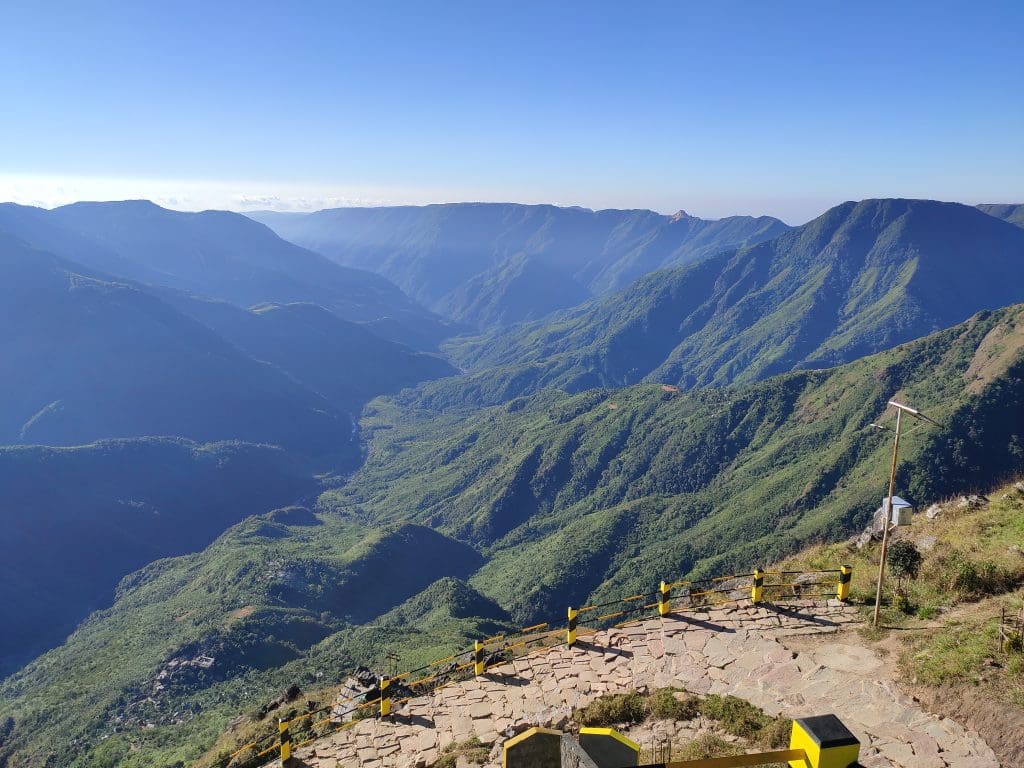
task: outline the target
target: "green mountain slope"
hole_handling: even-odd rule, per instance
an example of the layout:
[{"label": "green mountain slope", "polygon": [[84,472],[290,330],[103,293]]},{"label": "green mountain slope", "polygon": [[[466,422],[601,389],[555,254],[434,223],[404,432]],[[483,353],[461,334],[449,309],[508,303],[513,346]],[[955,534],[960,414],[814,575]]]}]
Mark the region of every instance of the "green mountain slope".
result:
[{"label": "green mountain slope", "polygon": [[1024,204],[980,204],[976,206],[979,210],[1015,225],[1019,227],[1024,227]]},{"label": "green mountain slope", "polygon": [[769,217],[731,217],[713,222],[681,214],[671,217],[644,210],[592,210],[541,205],[463,203],[417,207],[345,208],[306,214],[256,213],[250,216],[270,226],[283,237],[346,265],[374,271],[390,279],[423,304],[454,319],[480,327],[503,325],[541,316],[552,310],[572,307],[585,297],[617,290],[647,272],[767,239],[786,231],[786,224]]},{"label": "green mountain slope", "polygon": [[888,443],[883,434],[867,426],[881,417],[888,399],[896,394],[950,424],[949,430],[908,434],[899,486],[918,503],[987,482],[1022,468],[1024,425],[1024,308],[1016,305],[874,356],[830,370],[796,372],[741,387],[675,392],[650,384],[619,390],[592,390],[573,396],[549,391],[484,410],[477,415],[418,413],[390,401],[379,401],[363,423],[372,444],[367,462],[345,487],[326,493],[320,503],[344,515],[358,514],[374,522],[411,518],[478,546],[489,560],[471,582],[524,621],[559,609],[566,600],[650,587],[661,575],[748,569],[821,537],[840,537],[865,521],[885,489]]},{"label": "green mountain slope", "polygon": [[[508,396],[551,385],[575,391],[597,386],[619,386],[647,379],[689,388],[752,381],[796,368],[819,368],[839,364],[962,321],[976,311],[1024,300],[1024,286],[1018,278],[1024,263],[1024,232],[968,206],[911,200],[870,200],[840,205],[815,220],[770,241],[733,253],[720,254],[682,268],[650,274],[615,296],[551,322],[529,325],[499,334],[453,342],[448,349],[459,363],[479,373],[464,384],[470,400],[495,393]],[[458,401],[457,382],[447,382],[426,394],[437,402]],[[515,376],[516,387],[499,386]]]},{"label": "green mountain slope", "polygon": [[[207,748],[237,712],[250,711],[290,683],[329,685],[359,662],[382,667],[387,652],[398,652],[405,667],[467,647],[469,640],[492,633],[502,622],[563,616],[566,604],[648,590],[662,578],[748,570],[812,542],[841,539],[865,522],[886,489],[889,436],[867,426],[887,419],[884,403],[894,395],[925,410],[947,427],[907,430],[898,477],[898,490],[920,504],[1021,470],[1024,459],[1024,306],[1013,306],[854,363],[824,371],[799,371],[745,386],[677,393],[652,384],[573,395],[548,391],[467,417],[412,411],[388,399],[373,401],[363,425],[371,447],[368,463],[343,486],[320,496],[316,515],[301,509],[280,511],[243,521],[199,554],[156,562],[123,581],[114,606],[91,616],[63,646],[44,655],[0,686],[0,720],[11,717],[11,733],[0,749],[9,766],[174,765]],[[71,724],[58,716],[60,711],[77,713]]]},{"label": "green mountain slope", "polygon": [[222,301],[207,300],[178,292],[167,292],[160,294],[169,304],[206,325],[256,359],[273,364],[344,411],[357,413],[366,402],[378,395],[394,392],[416,383],[455,374],[455,368],[440,358],[378,336],[363,325],[346,321],[319,306],[311,304],[265,304],[246,310]]},{"label": "green mountain slope", "polygon": [[46,253],[36,251],[11,238],[0,236],[0,326],[19,330],[0,336],[0,355],[5,361],[5,382],[0,394],[0,443],[78,445],[109,437],[176,435],[204,442],[232,439],[279,445],[330,464],[349,463],[357,458],[350,418],[273,366],[257,362],[203,326],[135,286],[113,280]]},{"label": "green mountain slope", "polygon": [[[447,646],[499,628],[503,611],[458,580],[473,572],[481,563],[479,554],[428,529],[404,524],[366,532],[366,527],[292,508],[252,518],[229,530],[201,554],[157,561],[122,581],[115,604],[84,622],[63,647],[53,650],[0,684],[0,721],[13,717],[13,733],[0,744],[0,764],[7,768],[53,764],[69,766],[171,766],[196,759],[240,711],[251,711],[294,682],[304,686],[331,683],[360,663],[372,661],[401,638],[403,651],[433,659]],[[420,632],[409,632],[405,622],[412,620]],[[372,620],[375,628],[352,626]],[[69,721],[60,712],[75,712]]]},{"label": "green mountain slope", "polygon": [[182,439],[149,438],[103,442],[71,448],[0,447],[0,594],[0,619],[6,628],[0,639],[0,678],[48,647],[59,644],[87,614],[112,602],[114,589],[122,577],[156,559],[203,549],[224,530],[255,510],[274,508],[316,490],[310,475],[278,448],[237,443],[199,445]]},{"label": "green mountain slope", "polygon": [[312,302],[323,305],[347,320],[366,323],[388,337],[429,349],[452,332],[439,318],[420,308],[391,283],[370,272],[342,267],[318,255],[279,238],[271,230],[242,215],[223,211],[192,213],[171,211],[142,200],[104,203],[77,203],[49,211],[10,204],[0,205],[0,227],[37,247],[106,273],[142,282],[212,296],[245,306],[263,302]]}]

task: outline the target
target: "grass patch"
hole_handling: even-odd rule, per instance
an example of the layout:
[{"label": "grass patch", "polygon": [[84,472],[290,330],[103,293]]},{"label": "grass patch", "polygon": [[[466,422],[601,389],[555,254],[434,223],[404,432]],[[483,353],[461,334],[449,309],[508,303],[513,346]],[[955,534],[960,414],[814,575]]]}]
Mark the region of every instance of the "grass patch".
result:
[{"label": "grass patch", "polygon": [[455,768],[460,757],[471,763],[482,765],[488,761],[490,750],[490,746],[481,742],[479,738],[475,735],[462,742],[448,744],[442,751],[437,760],[430,764],[429,768]]}]

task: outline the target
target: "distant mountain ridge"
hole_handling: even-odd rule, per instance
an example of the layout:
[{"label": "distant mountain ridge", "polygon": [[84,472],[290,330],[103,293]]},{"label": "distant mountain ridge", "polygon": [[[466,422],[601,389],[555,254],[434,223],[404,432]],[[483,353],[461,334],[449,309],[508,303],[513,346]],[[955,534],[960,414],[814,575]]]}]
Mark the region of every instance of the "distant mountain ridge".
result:
[{"label": "distant mountain ridge", "polygon": [[78,445],[105,438],[175,435],[203,442],[234,439],[278,445],[305,456],[338,465],[350,464],[358,458],[351,418],[274,366],[256,361],[199,322],[183,315],[136,284],[123,282],[31,247],[0,233],[0,325],[18,332],[0,335],[0,356],[5,362],[4,388],[0,389],[0,443]]},{"label": "distant mountain ridge", "polygon": [[980,204],[976,206],[979,210],[1015,225],[1019,227],[1024,227],[1024,204]]},{"label": "distant mountain ridge", "polygon": [[281,239],[266,227],[242,215],[225,211],[182,212],[165,209],[145,200],[115,202],[80,202],[50,210],[0,203],[0,231],[6,231],[39,248],[100,271],[139,282],[202,294],[245,306],[265,302],[314,302],[322,305],[345,319],[366,324],[384,337],[429,349],[456,330],[414,303],[392,283],[368,271],[345,268],[317,254]]},{"label": "distant mountain ridge", "polygon": [[[830,367],[958,323],[978,310],[996,308],[1024,300],[1024,231],[965,205],[913,200],[868,200],[844,203],[811,222],[764,243],[649,275],[614,296],[556,319],[485,336],[454,341],[448,349],[457,362],[474,372],[462,386],[505,398],[551,385],[577,392],[591,387],[627,385],[646,379],[688,388],[751,381],[793,369]],[[441,400],[458,384],[453,380],[432,388]]]},{"label": "distant mountain ridge", "polygon": [[771,217],[734,216],[719,220],[703,220],[684,213],[668,216],[645,210],[604,210],[504,203],[456,203],[421,206],[328,209],[309,214],[258,212],[248,214],[290,240],[348,266],[371,270],[392,280],[421,303],[453,319],[483,328],[495,328],[542,316],[548,312],[577,305],[581,299],[617,290],[650,271],[699,259],[704,256],[768,239],[788,229],[784,223]]}]

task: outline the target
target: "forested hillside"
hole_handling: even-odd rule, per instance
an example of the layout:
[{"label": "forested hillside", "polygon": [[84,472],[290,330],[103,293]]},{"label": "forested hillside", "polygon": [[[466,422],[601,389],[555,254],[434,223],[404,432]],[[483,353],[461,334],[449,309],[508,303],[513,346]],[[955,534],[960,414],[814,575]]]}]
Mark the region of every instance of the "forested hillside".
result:
[{"label": "forested hillside", "polygon": [[771,217],[736,216],[707,221],[681,212],[671,217],[644,210],[594,210],[543,205],[460,203],[417,207],[339,208],[307,214],[269,213],[249,214],[286,238],[348,266],[375,271],[395,282],[415,299],[450,318],[481,328],[492,328],[537,318],[551,311],[572,307],[587,297],[611,292],[658,268],[686,263],[722,251],[760,242],[785,232],[787,225]]},{"label": "forested hillside", "polygon": [[840,205],[807,224],[760,245],[714,256],[684,267],[650,274],[614,296],[561,317],[501,333],[453,341],[447,351],[475,375],[427,389],[424,401],[440,405],[491,402],[553,386],[576,392],[598,386],[621,386],[647,380],[688,388],[753,381],[792,369],[830,367],[961,322],[975,312],[1024,300],[1024,284],[1018,279],[1024,266],[1024,231],[965,205],[915,200],[871,200]]},{"label": "forested hillside", "polygon": [[99,271],[142,283],[188,291],[246,306],[264,302],[313,302],[324,306],[345,319],[363,323],[383,336],[427,350],[454,330],[411,300],[392,283],[367,271],[342,267],[325,258],[277,237],[271,230],[242,215],[226,211],[182,212],[165,209],[145,200],[116,202],[78,203],[50,210],[7,204],[0,205],[0,228],[36,247]]},{"label": "forested hillside", "polygon": [[279,445],[332,466],[350,466],[358,457],[350,417],[278,369],[249,357],[205,326],[179,312],[139,287],[89,270],[0,234],[0,325],[18,332],[0,335],[0,355],[5,361],[5,385],[0,392],[0,443],[74,445],[105,438],[170,435],[201,441],[236,440]]},{"label": "forested hillside", "polygon": [[203,549],[225,529],[257,510],[274,508],[317,490],[308,470],[279,448],[239,443],[197,444],[183,439],[145,438],[114,440],[70,448],[28,447],[0,447],[0,580],[0,617],[6,628],[0,640],[0,678],[48,648],[60,644],[88,614],[113,602],[115,586],[123,577],[157,559]]},{"label": "forested hillside", "polygon": [[[570,395],[550,391],[466,416],[414,412],[388,399],[374,401],[363,424],[371,445],[368,462],[344,486],[323,493],[315,507],[280,510],[239,524],[199,554],[157,562],[123,581],[114,606],[93,616],[61,647],[42,656],[0,686],[0,718],[12,717],[12,734],[4,746],[8,766],[38,766],[49,760],[72,766],[171,764],[195,757],[237,712],[256,707],[289,683],[327,685],[358,663],[380,664],[388,651],[412,665],[491,633],[504,621],[561,616],[567,603],[649,589],[661,578],[749,569],[813,542],[840,539],[863,524],[884,492],[890,446],[887,435],[868,425],[891,420],[884,403],[894,395],[925,410],[944,426],[908,431],[902,452],[897,489],[921,505],[956,490],[982,486],[1020,469],[1024,414],[1024,306],[1014,306],[836,369],[790,373],[749,385],[685,393],[651,384]],[[77,711],[74,726],[56,725],[67,706]],[[202,655],[214,659],[207,667],[191,663]]]}]

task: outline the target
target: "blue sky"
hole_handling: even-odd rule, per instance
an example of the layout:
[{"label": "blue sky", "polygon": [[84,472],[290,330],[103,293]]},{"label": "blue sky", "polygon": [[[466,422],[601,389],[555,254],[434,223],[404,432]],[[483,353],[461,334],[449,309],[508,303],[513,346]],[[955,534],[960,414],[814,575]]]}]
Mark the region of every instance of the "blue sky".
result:
[{"label": "blue sky", "polygon": [[1024,2],[873,2],[491,2],[55,3],[6,1],[0,9],[0,111],[0,198],[50,205],[80,198],[150,197],[173,207],[308,209],[341,204],[422,203],[472,199],[651,208],[713,217],[737,213],[771,213],[798,224],[841,200],[883,196],[929,197],[970,202],[1024,202]]}]

